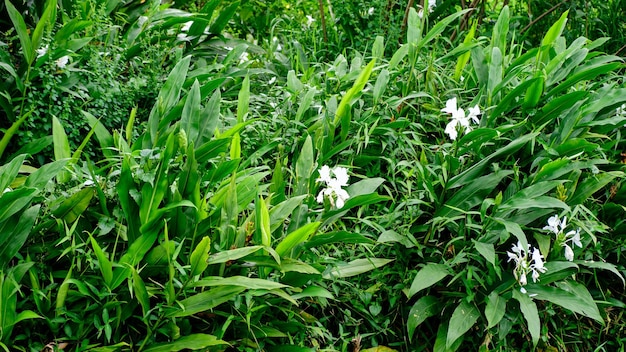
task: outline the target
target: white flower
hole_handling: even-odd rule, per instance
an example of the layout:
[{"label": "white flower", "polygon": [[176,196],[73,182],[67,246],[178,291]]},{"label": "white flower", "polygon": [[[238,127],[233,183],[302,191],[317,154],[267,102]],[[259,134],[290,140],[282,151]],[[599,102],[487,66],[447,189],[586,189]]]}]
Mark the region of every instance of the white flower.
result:
[{"label": "white flower", "polygon": [[469,113],[466,117],[465,111],[461,108],[457,108],[457,102],[456,98],[451,98],[446,102],[446,106],[441,111],[452,115],[451,120],[446,126],[444,132],[449,135],[450,139],[456,140],[458,133],[458,127],[461,126],[467,135],[472,129],[470,122],[471,121],[477,124],[479,123],[478,117],[481,113],[478,105],[474,106],[469,109]]},{"label": "white flower", "polygon": [[[514,276],[521,286],[527,285],[527,276],[530,272],[533,282],[537,282],[541,273],[545,273],[547,269],[544,265],[544,261],[539,249],[535,248],[533,249],[529,244],[527,249],[524,249],[519,241],[512,246],[511,252],[507,252],[509,259],[508,261],[514,260],[517,266],[514,270]],[[528,253],[532,253],[530,260],[528,257]]]},{"label": "white flower", "polygon": [[36,50],[37,54],[37,58],[39,58],[45,55],[47,55],[46,54],[48,50],[48,45],[45,46],[40,48]]},{"label": "white flower", "polygon": [[328,184],[331,180],[331,178],[330,174],[331,170],[329,166],[327,165],[323,165],[321,169],[318,171],[320,176],[316,181],[317,182],[324,182]]},{"label": "white flower", "polygon": [[64,69],[69,61],[69,56],[67,55],[64,56],[56,60],[56,64],[59,69]]},{"label": "white flower", "polygon": [[557,214],[548,219],[548,225],[543,227],[544,230],[548,230],[554,233],[556,237],[556,241],[557,245],[561,245],[564,249],[564,255],[567,261],[573,261],[574,257],[574,252],[572,247],[576,246],[582,248],[583,246],[581,241],[580,232],[580,228],[576,230],[572,230],[566,233],[565,232],[567,225],[567,216],[560,220]]},{"label": "white flower", "polygon": [[[332,169],[326,165],[318,170],[320,177],[315,181],[326,183],[326,188],[322,189],[316,198],[317,203],[323,203],[326,196],[329,199],[331,206],[336,206],[337,208],[341,208],[345,205],[345,201],[349,198],[349,194],[341,187],[348,186],[349,176],[346,168],[340,167],[335,167]],[[335,177],[331,177],[331,172]]]},{"label": "white flower", "polygon": [[436,0],[428,0],[428,9],[430,13],[434,12],[435,9],[437,5],[436,4]]},{"label": "white flower", "polygon": [[367,12],[368,17],[369,16],[373,15],[374,11],[375,11],[374,7],[370,7]]},{"label": "white flower", "polygon": [[306,15],[307,21],[306,26],[309,27],[313,24],[312,23],[316,21],[312,16],[308,15]]},{"label": "white flower", "polygon": [[2,194],[10,192],[13,190],[9,187],[7,187],[7,189],[6,187],[2,193],[4,193]]},{"label": "white flower", "polygon": [[268,81],[268,85],[269,83],[270,85],[276,82],[277,79],[276,76],[274,76]]},{"label": "white flower", "polygon": [[616,115],[619,115],[626,116],[626,104],[622,104],[621,106],[616,108]]}]

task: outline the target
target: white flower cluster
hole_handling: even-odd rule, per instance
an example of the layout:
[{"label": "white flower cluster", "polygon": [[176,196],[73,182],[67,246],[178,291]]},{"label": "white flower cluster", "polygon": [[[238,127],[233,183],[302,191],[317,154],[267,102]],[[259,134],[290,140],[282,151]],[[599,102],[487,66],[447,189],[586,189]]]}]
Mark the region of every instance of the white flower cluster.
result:
[{"label": "white flower cluster", "polygon": [[[319,178],[315,181],[320,182],[324,182],[327,187],[321,190],[316,199],[318,203],[323,203],[326,196],[329,199],[331,206],[335,206],[338,208],[342,208],[349,197],[349,194],[341,187],[348,186],[349,176],[346,168],[340,167],[335,167],[331,169],[329,166],[325,165],[319,170]],[[331,177],[331,171],[335,178]]]},{"label": "white flower cluster", "polygon": [[[527,276],[530,272],[534,283],[538,280],[541,273],[545,273],[547,269],[544,265],[543,257],[538,248],[534,248],[529,245],[525,249],[519,240],[516,244],[513,245],[511,252],[507,252],[509,259],[508,261],[514,260],[516,265],[514,272],[514,276],[521,286],[527,285]],[[524,294],[527,291],[522,287],[521,290]]]},{"label": "white flower cluster", "polygon": [[621,106],[616,108],[616,115],[621,116],[625,116],[626,118],[626,104],[622,104]]},{"label": "white flower cluster", "polygon": [[457,98],[451,98],[446,103],[446,107],[440,110],[451,115],[451,121],[446,126],[445,133],[448,134],[451,140],[456,140],[458,133],[458,127],[461,126],[466,134],[473,130],[469,122],[472,121],[477,124],[479,123],[478,117],[481,113],[478,105],[469,108],[468,114],[466,117],[465,111],[461,108],[457,108]]},{"label": "white flower cluster", "polygon": [[[428,7],[429,13],[435,12],[434,11],[437,5],[436,4],[436,0],[428,0]],[[424,12],[420,5],[417,5],[421,8],[420,9],[418,13],[418,17],[421,18],[423,17]]]},{"label": "white flower cluster", "polygon": [[582,248],[582,244],[580,234],[580,228],[575,231],[573,230],[565,233],[565,229],[567,225],[567,216],[560,220],[557,214],[548,219],[548,225],[542,228],[545,230],[548,230],[552,232],[556,235],[556,243],[564,247],[564,254],[565,258],[569,261],[573,261],[574,257],[574,253],[572,247],[575,246]]}]

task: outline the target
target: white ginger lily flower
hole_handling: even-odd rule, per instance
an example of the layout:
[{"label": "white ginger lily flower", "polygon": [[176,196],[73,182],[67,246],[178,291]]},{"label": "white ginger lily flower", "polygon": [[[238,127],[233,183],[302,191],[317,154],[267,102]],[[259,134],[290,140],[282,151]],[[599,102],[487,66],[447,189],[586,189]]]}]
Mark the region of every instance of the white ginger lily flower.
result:
[{"label": "white ginger lily flower", "polygon": [[[543,257],[538,248],[534,248],[528,245],[528,248],[524,249],[520,241],[513,245],[511,252],[507,252],[509,259],[508,261],[515,260],[516,267],[514,270],[514,276],[521,286],[525,286],[528,283],[527,276],[530,272],[533,282],[537,282],[541,273],[545,273],[547,269],[544,265]],[[522,292],[525,292],[522,287]],[[530,253],[530,259],[528,258]]]},{"label": "white ginger lily flower", "polygon": [[[326,183],[326,188],[322,189],[316,198],[317,203],[323,203],[326,196],[329,200],[332,206],[336,206],[337,208],[341,208],[345,205],[345,201],[351,196],[341,187],[348,186],[349,176],[346,168],[340,167],[335,167],[332,169],[326,165],[319,169],[319,177],[316,181]],[[331,172],[335,177],[331,177]]]},{"label": "white ginger lily flower", "polygon": [[580,248],[583,247],[580,234],[580,228],[576,230],[572,230],[566,233],[565,232],[567,225],[567,217],[564,216],[562,220],[556,215],[554,215],[548,219],[548,225],[543,227],[544,230],[548,230],[554,233],[556,237],[556,243],[564,247],[564,255],[567,261],[573,261],[574,257],[574,252],[572,247],[576,246]]},{"label": "white ginger lily flower", "polygon": [[48,50],[48,45],[45,46],[40,48],[36,50],[37,54],[37,58],[39,58],[45,55],[47,55],[46,54]]},{"label": "white ginger lily flower", "polygon": [[56,64],[59,69],[64,69],[69,61],[69,57],[70,56],[66,55],[56,60]]},{"label": "white ginger lily flower", "polygon": [[306,15],[307,21],[306,26],[309,27],[316,21],[312,16],[308,15]]},{"label": "white ginger lily flower", "polygon": [[457,98],[451,98],[446,103],[446,107],[440,110],[445,113],[451,114],[451,121],[446,126],[444,132],[449,136],[451,140],[455,140],[458,136],[458,127],[461,126],[464,130],[465,134],[469,133],[472,129],[470,122],[471,121],[477,124],[479,123],[478,117],[481,113],[477,104],[476,106],[469,108],[469,113],[466,117],[465,111],[461,108],[457,108]]}]

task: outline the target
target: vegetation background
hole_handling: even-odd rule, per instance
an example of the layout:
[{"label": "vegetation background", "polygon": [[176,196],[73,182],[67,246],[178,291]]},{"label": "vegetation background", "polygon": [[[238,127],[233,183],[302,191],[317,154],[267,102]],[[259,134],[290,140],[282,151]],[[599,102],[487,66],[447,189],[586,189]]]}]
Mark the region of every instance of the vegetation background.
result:
[{"label": "vegetation background", "polygon": [[523,1],[271,0],[209,1],[56,0],[38,1],[4,0],[0,6],[0,346],[7,351],[494,351],[622,351],[626,345],[624,316],[626,227],[625,142],[621,137],[626,123],[626,1]]}]

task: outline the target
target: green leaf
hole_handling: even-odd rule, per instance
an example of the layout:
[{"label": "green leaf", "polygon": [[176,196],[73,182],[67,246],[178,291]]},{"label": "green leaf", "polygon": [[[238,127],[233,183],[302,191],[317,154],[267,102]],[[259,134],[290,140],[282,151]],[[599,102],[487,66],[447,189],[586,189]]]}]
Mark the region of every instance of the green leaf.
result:
[{"label": "green leaf", "polygon": [[[18,252],[27,240],[31,232],[31,230],[39,213],[40,206],[39,204],[29,208],[20,215],[19,220],[15,219],[9,222],[0,223],[0,241],[3,245],[0,248],[0,269],[4,269],[6,266]],[[11,228],[4,228],[9,224]]]},{"label": "green leaf", "polygon": [[309,194],[309,181],[313,173],[314,169],[314,155],[312,141],[311,136],[308,134],[303,145],[296,163],[296,191],[294,195],[297,196],[307,194]]},{"label": "green leaf", "polygon": [[527,288],[528,294],[536,295],[534,299],[545,300],[561,306],[574,312],[588,317],[597,321],[602,324],[605,324],[597,306],[589,292],[585,286],[579,283],[571,281],[561,281],[556,283],[557,287],[553,287],[541,285],[529,285]]},{"label": "green leaf", "polygon": [[239,92],[237,103],[237,122],[240,123],[244,122],[246,116],[247,116],[249,108],[250,92],[250,82],[249,75],[246,75],[242,83],[242,86]]},{"label": "green leaf", "polygon": [[172,107],[178,102],[181,89],[184,83],[190,64],[191,56],[187,56],[179,61],[172,70],[160,91],[155,104],[148,118],[148,130],[153,147],[156,145],[157,137],[159,130],[159,122]]},{"label": "green leaf", "polygon": [[443,264],[431,263],[427,263],[423,268],[419,270],[414,279],[410,288],[408,296],[410,298],[422,290],[430,287],[438,282],[448,275],[449,275],[449,271],[447,266]]},{"label": "green leaf", "polygon": [[132,269],[133,287],[134,293],[142,308],[142,311],[144,318],[150,310],[150,306],[149,295],[146,288],[145,284],[143,280],[136,270],[134,268]]},{"label": "green leaf", "polygon": [[200,89],[198,80],[195,79],[185,101],[182,112],[180,123],[181,130],[185,132],[188,142],[197,141],[200,133],[200,126],[202,123],[203,116],[201,116],[200,95]]},{"label": "green leaf", "polygon": [[85,211],[86,211],[94,195],[94,187],[87,187],[74,194],[69,198],[65,200],[52,212],[55,217],[62,219],[68,223],[72,223],[77,220],[80,215]]},{"label": "green leaf", "polygon": [[241,1],[234,1],[227,7],[221,10],[216,20],[212,24],[209,29],[209,32],[214,35],[220,35],[222,31],[236,12],[239,5]]},{"label": "green leaf", "polygon": [[264,248],[263,246],[249,246],[251,247],[246,247],[229,250],[217,253],[209,256],[208,263],[212,265],[214,264],[218,264],[236,260],[247,256],[260,250]]},{"label": "green leaf", "polygon": [[428,318],[437,314],[441,312],[441,307],[439,301],[435,297],[431,296],[424,296],[419,299],[410,309],[407,321],[407,329],[410,341],[412,339],[415,331],[418,326]]},{"label": "green leaf", "polygon": [[295,294],[291,296],[293,299],[298,299],[310,297],[320,297],[328,299],[335,299],[332,293],[325,289],[317,286],[308,286],[299,293]]},{"label": "green leaf", "polygon": [[576,263],[583,266],[594,269],[600,269],[607,270],[615,274],[622,282],[624,287],[625,285],[626,287],[626,283],[624,278],[619,271],[615,265],[610,263],[605,262],[587,261],[575,261],[575,264]]},{"label": "green leaf", "polygon": [[21,167],[25,159],[26,154],[21,154],[12,159],[9,163],[0,166],[0,191],[4,191],[13,181],[18,174]]},{"label": "green leaf", "polygon": [[18,35],[24,56],[28,65],[31,65],[34,60],[35,56],[35,51],[32,45],[31,41],[26,24],[23,18],[17,9],[13,5],[9,0],[5,0],[5,5],[10,18],[16,31]]},{"label": "green leaf", "polygon": [[446,341],[447,348],[451,348],[455,341],[465,334],[476,322],[480,316],[478,309],[466,301],[464,299],[454,311],[450,319]]},{"label": "green leaf", "polygon": [[477,240],[472,240],[477,251],[490,263],[495,267],[495,263],[496,257],[494,246],[492,243],[487,243],[476,241]]},{"label": "green leaf", "polygon": [[203,287],[226,286],[240,286],[249,289],[270,290],[290,287],[290,286],[265,279],[245,277],[243,276],[236,276],[226,277],[213,276],[209,277],[206,277],[194,283],[194,287]]},{"label": "green leaf", "polygon": [[[365,86],[371,74],[375,64],[375,58],[363,69],[355,81],[353,85],[346,93],[342,98],[336,111],[334,120],[333,125],[335,126],[347,116],[348,116],[348,110],[353,102],[361,92]],[[342,130],[344,127],[345,123],[342,122]]]},{"label": "green leaf", "polygon": [[255,240],[260,240],[261,245],[268,247],[271,245],[271,239],[272,239],[270,227],[270,218],[269,213],[266,202],[259,194],[255,203],[255,223],[256,227],[255,236],[256,234]]},{"label": "green leaf", "polygon": [[111,261],[107,258],[105,254],[95,239],[91,235],[90,237],[91,243],[97,258],[102,276],[107,287],[111,288],[111,284],[113,279],[113,274]]},{"label": "green leaf", "polygon": [[487,319],[488,323],[487,330],[499,323],[504,316],[506,312],[506,300],[498,294],[498,292],[494,290],[486,297],[485,315]]},{"label": "green leaf", "polygon": [[541,328],[539,316],[536,304],[533,301],[527,294],[523,294],[517,289],[512,289],[513,298],[516,299],[520,304],[520,309],[525,319],[526,319],[533,343],[533,346],[536,346],[539,340],[540,336],[540,328]]},{"label": "green leaf", "polygon": [[341,243],[345,244],[356,243],[374,243],[374,241],[360,234],[346,231],[333,231],[335,232],[330,232],[316,235],[303,244],[307,248],[313,248],[332,243]]},{"label": "green leaf", "polygon": [[393,259],[373,258],[367,259],[357,259],[352,261],[348,263],[343,263],[331,268],[328,268],[323,274],[324,279],[340,278],[344,278],[358,275],[375,269],[383,266],[393,261]]},{"label": "green leaf", "polygon": [[38,194],[38,190],[34,188],[29,188],[21,187],[17,189],[10,192],[7,192],[0,195],[0,222],[5,221],[16,214],[26,206],[31,203],[32,199]]},{"label": "green leaf", "polygon": [[190,263],[191,267],[190,272],[190,276],[194,277],[203,273],[208,266],[208,262],[210,247],[211,242],[209,236],[204,236],[200,242],[196,247],[191,254],[190,259]]},{"label": "green leaf", "polygon": [[148,352],[174,352],[184,350],[198,350],[217,345],[229,345],[229,343],[219,339],[215,336],[206,334],[201,334],[197,333],[182,337],[172,342],[166,343],[162,343],[150,346],[143,351]]},{"label": "green leaf", "polygon": [[176,309],[167,314],[168,317],[183,317],[192,315],[212,309],[234,298],[246,289],[245,287],[235,286],[219,286],[192,296],[183,300],[178,302],[178,304],[181,308]]},{"label": "green leaf", "polygon": [[313,222],[305,225],[290,233],[277,245],[275,249],[279,256],[284,257],[295,247],[305,241],[315,233],[319,227],[321,223],[319,222]]}]

